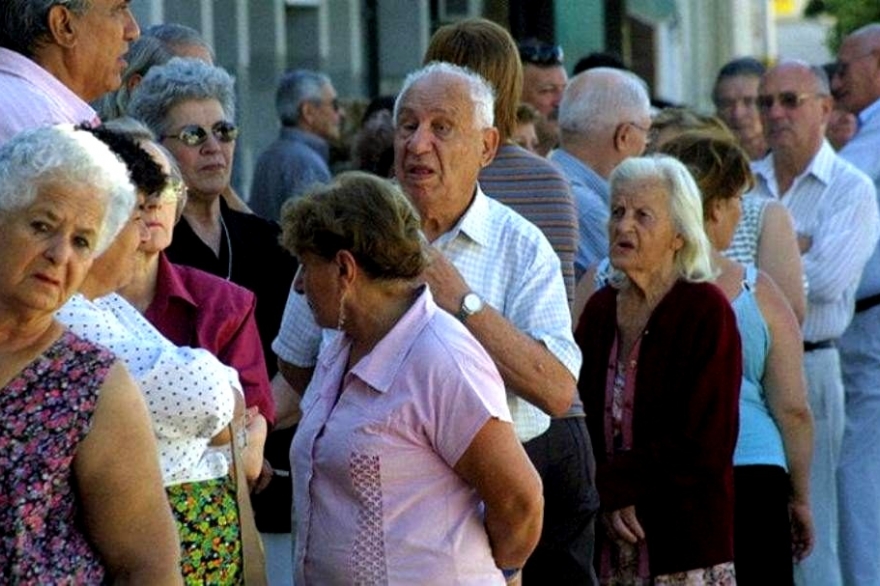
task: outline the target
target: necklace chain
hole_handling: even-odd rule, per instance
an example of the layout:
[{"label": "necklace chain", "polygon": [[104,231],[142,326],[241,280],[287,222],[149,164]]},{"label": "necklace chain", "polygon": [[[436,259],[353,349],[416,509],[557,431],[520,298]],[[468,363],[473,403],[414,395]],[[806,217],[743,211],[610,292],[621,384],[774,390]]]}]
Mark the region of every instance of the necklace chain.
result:
[{"label": "necklace chain", "polygon": [[224,235],[227,247],[228,255],[228,259],[227,274],[225,278],[227,281],[231,281],[232,257],[233,253],[230,235],[224,219],[221,212],[219,219],[220,223]]}]

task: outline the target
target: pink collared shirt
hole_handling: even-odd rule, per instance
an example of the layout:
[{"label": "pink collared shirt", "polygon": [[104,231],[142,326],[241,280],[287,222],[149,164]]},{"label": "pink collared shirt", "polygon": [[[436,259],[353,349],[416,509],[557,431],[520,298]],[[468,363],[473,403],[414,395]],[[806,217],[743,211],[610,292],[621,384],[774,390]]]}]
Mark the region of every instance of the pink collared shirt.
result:
[{"label": "pink collared shirt", "polygon": [[0,144],[4,143],[21,131],[61,123],[79,124],[83,122],[98,123],[99,119],[97,113],[58,79],[29,58],[8,49],[0,48]]},{"label": "pink collared shirt", "polygon": [[413,305],[384,338],[346,374],[351,339],[339,334],[319,356],[314,376],[302,403],[303,415],[291,449],[297,530],[296,584],[505,584],[494,562],[483,520],[482,503],[476,491],[452,470],[484,424],[492,417],[510,422],[503,381],[483,348],[455,318],[438,308],[426,287]]}]

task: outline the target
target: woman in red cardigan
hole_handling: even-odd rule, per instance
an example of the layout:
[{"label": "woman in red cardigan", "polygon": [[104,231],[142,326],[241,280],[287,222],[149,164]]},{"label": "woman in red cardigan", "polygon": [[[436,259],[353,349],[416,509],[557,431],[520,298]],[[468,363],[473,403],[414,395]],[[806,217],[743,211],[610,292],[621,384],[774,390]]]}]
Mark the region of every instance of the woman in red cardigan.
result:
[{"label": "woman in red cardigan", "polygon": [[604,525],[596,563],[604,584],[735,584],[733,561],[733,453],[737,436],[739,391],[741,380],[741,347],[735,317],[725,296],[711,283],[710,245],[703,230],[702,207],[699,192],[685,166],[670,157],[658,156],[625,160],[612,174],[609,230],[611,283],[591,296],[577,325],[576,338],[585,356],[578,384],[597,458],[597,478]]}]

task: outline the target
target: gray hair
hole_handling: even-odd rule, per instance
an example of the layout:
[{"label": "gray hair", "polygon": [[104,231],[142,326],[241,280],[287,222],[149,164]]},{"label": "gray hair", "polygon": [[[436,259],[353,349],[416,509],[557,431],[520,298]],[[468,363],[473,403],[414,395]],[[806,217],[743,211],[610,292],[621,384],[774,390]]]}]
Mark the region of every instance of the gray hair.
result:
[{"label": "gray hair", "polygon": [[276,111],[283,126],[297,126],[301,116],[301,108],[304,103],[320,101],[323,97],[322,92],[326,86],[332,85],[330,78],[324,74],[304,69],[296,69],[285,73],[279,81],[276,93]]},{"label": "gray hair", "polygon": [[165,64],[153,67],[133,93],[128,111],[129,115],[142,121],[158,136],[168,133],[167,114],[176,105],[187,101],[212,99],[218,101],[226,118],[232,122],[235,118],[234,78],[221,67],[209,65],[197,59],[175,57]]},{"label": "gray hair", "polygon": [[160,23],[148,27],[141,32],[142,36],[154,38],[162,42],[162,43],[170,53],[175,54],[181,48],[191,46],[196,46],[205,49],[211,57],[212,61],[215,59],[214,51],[197,30],[185,25],[177,23]]},{"label": "gray hair", "polygon": [[439,74],[455,77],[464,82],[468,89],[470,98],[474,107],[474,120],[476,127],[480,130],[492,127],[494,123],[494,109],[495,93],[491,85],[480,75],[468,68],[450,63],[435,61],[407,75],[394,105],[393,118],[395,125],[397,125],[401,105],[412,86],[424,79]]},{"label": "gray hair", "polygon": [[[689,282],[702,282],[714,279],[716,275],[711,262],[711,245],[704,230],[702,197],[692,175],[680,161],[667,155],[652,155],[645,157],[631,157],[620,163],[610,175],[609,182],[612,194],[624,184],[651,179],[658,180],[664,184],[668,196],[670,213],[676,228],[685,243],[675,254],[674,264],[679,277]],[[612,277],[612,282],[619,283],[625,278],[616,268]]]},{"label": "gray hair", "polygon": [[106,144],[87,131],[75,130],[72,125],[59,125],[29,130],[19,133],[0,148],[0,214],[13,212],[33,204],[46,184],[62,188],[87,187],[88,197],[103,197],[105,206],[104,214],[93,253],[95,258],[106,249],[130,217],[136,203],[135,187],[130,182],[127,167]]},{"label": "gray hair", "polygon": [[650,100],[645,82],[633,72],[604,67],[584,71],[570,80],[564,92],[559,109],[558,121],[562,139],[569,142],[582,142],[605,130],[616,127],[623,122],[635,121],[638,116],[650,116]]},{"label": "gray hair", "polygon": [[[168,179],[184,184],[184,178],[174,155],[162,144],[158,142],[153,132],[137,119],[126,116],[109,121],[102,125],[107,129],[126,136],[137,143],[149,142],[154,147],[161,152],[168,162],[169,166]],[[175,223],[181,218],[187,199],[185,190],[182,196],[177,198],[175,214]]]},{"label": "gray hair", "polygon": [[47,42],[51,35],[48,25],[48,16],[51,9],[55,6],[64,6],[74,14],[83,14],[91,8],[91,0],[3,0],[0,4],[0,47],[15,51],[30,58],[42,44]]},{"label": "gray hair", "polygon": [[107,93],[93,104],[101,119],[106,121],[125,116],[132,94],[136,87],[129,88],[129,80],[136,75],[143,77],[153,66],[163,64],[169,61],[174,55],[158,38],[142,35],[132,43],[125,57],[128,64],[122,74],[122,84],[118,90]]}]

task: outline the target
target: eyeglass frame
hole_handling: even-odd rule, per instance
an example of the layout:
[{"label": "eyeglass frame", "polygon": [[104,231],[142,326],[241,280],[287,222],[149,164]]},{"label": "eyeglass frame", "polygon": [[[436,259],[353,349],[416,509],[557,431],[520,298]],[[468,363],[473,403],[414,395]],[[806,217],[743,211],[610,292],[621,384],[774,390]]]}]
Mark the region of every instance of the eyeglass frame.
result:
[{"label": "eyeglass frame", "polygon": [[755,102],[759,112],[768,112],[778,102],[782,108],[788,111],[793,111],[801,107],[803,103],[810,99],[820,97],[828,97],[827,95],[813,92],[802,92],[802,93],[787,91],[774,94],[759,94]]},{"label": "eyeglass frame", "polygon": [[865,57],[875,55],[878,49],[873,49],[855,56],[846,62],[838,60],[833,63],[833,70],[829,77],[842,77],[846,75],[850,67],[854,62],[864,58]]},{"label": "eyeglass frame", "polygon": [[559,45],[554,45],[546,43],[531,44],[523,44],[518,47],[521,63],[547,67],[554,66],[560,66],[564,64],[564,49]]},{"label": "eyeglass frame", "polygon": [[[338,97],[336,97],[329,101],[329,104],[335,112],[341,112],[342,106]],[[310,101],[315,104],[323,105],[328,103],[328,101],[322,98],[318,98]]]},{"label": "eyeglass frame", "polygon": [[187,197],[188,191],[185,182],[174,177],[169,177],[164,187],[148,195],[148,201],[157,201],[158,203],[165,204],[175,203]]},{"label": "eyeglass frame", "polygon": [[[225,120],[221,120],[214,124],[209,131],[197,124],[189,124],[184,126],[175,134],[164,134],[159,136],[160,140],[170,138],[177,139],[186,146],[195,147],[203,145],[207,141],[209,136],[213,135],[218,142],[229,143],[236,141],[240,133],[240,129],[235,123]],[[196,132],[196,137],[195,141],[185,138],[184,135],[189,132]]]}]

